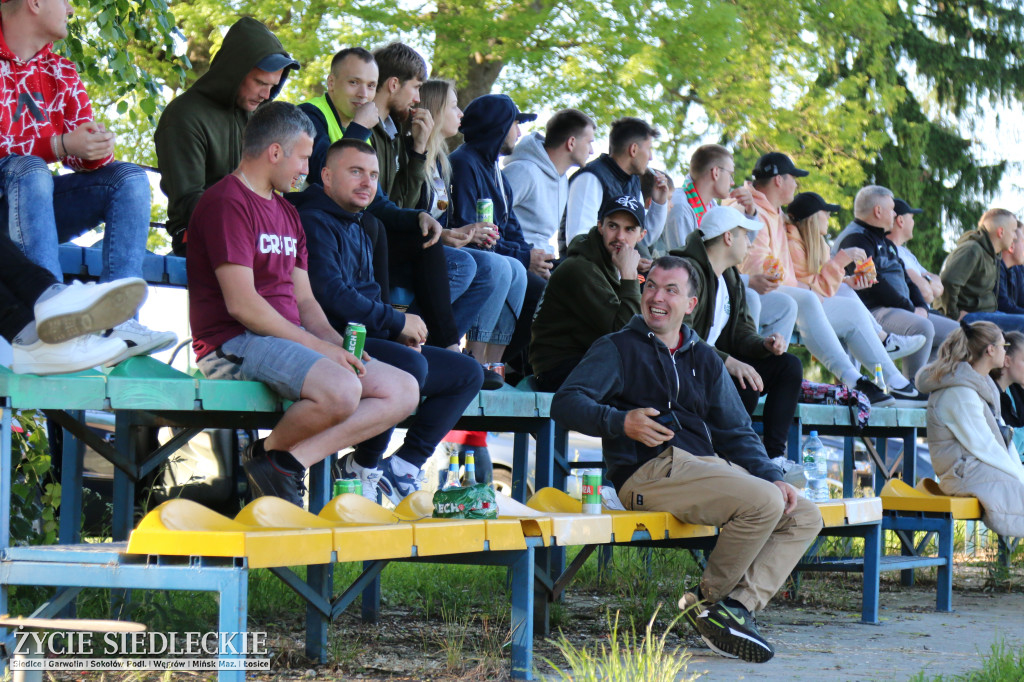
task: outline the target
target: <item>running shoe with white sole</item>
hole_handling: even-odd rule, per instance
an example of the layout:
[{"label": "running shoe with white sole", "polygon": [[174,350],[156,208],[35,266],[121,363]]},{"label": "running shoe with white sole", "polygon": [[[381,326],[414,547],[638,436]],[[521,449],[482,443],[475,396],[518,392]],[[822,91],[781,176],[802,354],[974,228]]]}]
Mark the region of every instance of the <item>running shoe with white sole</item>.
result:
[{"label": "running shoe with white sole", "polygon": [[870,401],[872,407],[886,407],[895,406],[896,402],[895,398],[887,394],[875,384],[865,377],[860,377],[853,388],[864,393]]},{"label": "running shoe with white sole", "polygon": [[894,398],[895,404],[899,407],[914,408],[923,408],[927,406],[928,395],[920,392],[916,388],[912,381],[905,387],[899,389],[895,388],[890,388],[890,395]]},{"label": "running shoe with white sole", "polygon": [[80,371],[104,364],[120,356],[125,350],[125,343],[119,339],[104,338],[90,333],[61,343],[51,344],[39,340],[30,344],[12,343],[12,370],[19,374],[53,375]]},{"label": "running shoe with white sole", "polygon": [[727,605],[721,601],[711,604],[697,601],[696,595],[687,592],[679,602],[687,618],[712,650],[726,657],[737,658],[750,662],[761,663],[770,660],[775,654],[773,647],[761,634],[751,613],[741,605]]},{"label": "running shoe with white sole", "polygon": [[138,278],[124,278],[100,284],[74,282],[58,293],[34,305],[34,313],[38,337],[48,344],[57,344],[85,334],[104,331],[125,322],[133,316],[148,294],[145,280]]},{"label": "running shoe with white sole", "polygon": [[275,463],[271,454],[263,449],[264,438],[249,443],[242,455],[242,465],[249,481],[253,497],[272,496],[283,499],[299,507],[304,507],[304,495],[306,491],[304,475],[286,470]]},{"label": "running shoe with white sole", "polygon": [[381,467],[381,477],[379,481],[379,486],[383,496],[388,499],[396,506],[407,496],[422,489],[426,473],[420,468],[416,476],[408,475],[399,475],[393,470],[392,463],[393,456],[383,460]]},{"label": "running shoe with white sole", "polygon": [[889,333],[884,341],[883,345],[891,360],[894,360],[905,357],[914,353],[924,346],[927,338],[923,335],[918,334],[908,335],[901,335]]},{"label": "running shoe with white sole", "polygon": [[177,341],[177,336],[172,332],[163,332],[152,330],[133,319],[130,319],[105,332],[104,336],[121,339],[126,343],[127,349],[121,357],[110,364],[117,364],[132,356],[146,355],[161,351],[174,345]]}]

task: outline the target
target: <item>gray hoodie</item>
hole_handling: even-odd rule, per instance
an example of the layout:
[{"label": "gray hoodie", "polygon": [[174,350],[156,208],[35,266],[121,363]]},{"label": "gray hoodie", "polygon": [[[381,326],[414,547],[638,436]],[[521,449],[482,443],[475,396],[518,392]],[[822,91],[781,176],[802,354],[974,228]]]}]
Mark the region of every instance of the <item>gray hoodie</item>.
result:
[{"label": "gray hoodie", "polygon": [[504,174],[512,189],[514,211],[518,217],[526,240],[532,247],[553,251],[548,243],[557,232],[568,199],[568,182],[565,175],[560,175],[543,147],[544,137],[541,133],[535,132],[523,138],[508,157],[504,169]]}]

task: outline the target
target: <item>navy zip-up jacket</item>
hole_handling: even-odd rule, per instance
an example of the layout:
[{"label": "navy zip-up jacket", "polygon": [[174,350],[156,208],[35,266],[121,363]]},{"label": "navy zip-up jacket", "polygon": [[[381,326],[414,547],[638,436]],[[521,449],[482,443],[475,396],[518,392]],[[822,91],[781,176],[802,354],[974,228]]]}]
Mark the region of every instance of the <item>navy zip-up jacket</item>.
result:
[{"label": "navy zip-up jacket", "polygon": [[447,227],[455,228],[476,222],[476,202],[480,199],[492,199],[494,207],[494,222],[500,230],[500,237],[492,249],[497,253],[517,258],[529,269],[531,245],[527,242],[513,209],[513,196],[511,187],[498,165],[499,150],[515,119],[517,110],[513,101],[505,95],[492,95],[476,99],[466,110],[460,128],[465,140],[449,157],[452,168],[450,201],[453,205]]},{"label": "navy zip-up jacket", "polygon": [[304,192],[285,195],[297,209],[306,234],[308,257],[308,272],[312,290],[332,326],[342,332],[348,322],[356,322],[366,325],[368,336],[392,340],[398,336],[405,324],[405,316],[383,301],[380,286],[374,276],[374,249],[370,238],[363,227],[362,221],[373,217],[348,212],[328,197],[321,185],[310,185]]},{"label": "navy zip-up jacket", "polygon": [[[696,456],[717,456],[742,466],[753,475],[768,481],[783,481],[782,472],[768,457],[721,359],[713,348],[704,342],[686,325],[680,326],[684,341],[674,354],[650,331],[641,315],[635,315],[623,330],[605,336],[596,341],[553,398],[551,416],[565,428],[601,438],[608,477],[618,490],[638,468],[670,447],[678,447]],[[671,441],[655,447],[649,447],[624,435],[625,414],[634,409],[648,407],[671,413],[676,420],[668,427],[676,433]]]},{"label": "navy zip-up jacket", "polygon": [[1024,314],[1024,266],[1007,267],[1001,258],[999,264],[999,280],[996,288],[997,300],[997,310],[1002,313],[1015,314]]}]

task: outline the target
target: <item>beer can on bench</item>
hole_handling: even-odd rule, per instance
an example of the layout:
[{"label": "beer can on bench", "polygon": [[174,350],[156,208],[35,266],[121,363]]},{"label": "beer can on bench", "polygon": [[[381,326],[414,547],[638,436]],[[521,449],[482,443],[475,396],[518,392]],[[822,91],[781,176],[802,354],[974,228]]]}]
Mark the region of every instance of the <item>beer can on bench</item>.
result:
[{"label": "beer can on bench", "polygon": [[360,495],[362,494],[362,490],[361,479],[357,478],[351,479],[335,479],[333,486],[333,498],[345,493],[352,493]]},{"label": "beer can on bench", "polygon": [[603,477],[602,473],[599,469],[588,469],[583,471],[582,480],[582,510],[584,514],[602,514],[601,486]]}]

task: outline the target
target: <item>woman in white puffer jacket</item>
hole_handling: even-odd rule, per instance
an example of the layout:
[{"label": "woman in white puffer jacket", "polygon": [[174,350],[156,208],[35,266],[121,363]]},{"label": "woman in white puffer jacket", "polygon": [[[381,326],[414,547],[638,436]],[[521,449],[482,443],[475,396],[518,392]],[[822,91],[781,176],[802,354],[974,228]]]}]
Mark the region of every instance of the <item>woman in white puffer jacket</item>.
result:
[{"label": "woman in white puffer jacket", "polygon": [[984,510],[984,521],[989,528],[1002,535],[1024,537],[1024,467],[1001,418],[998,388],[989,375],[992,370],[1003,367],[1006,353],[1003,333],[995,324],[988,322],[962,323],[950,334],[939,350],[938,360],[918,371],[916,384],[920,391],[929,393],[927,421],[929,449],[940,487],[948,495],[977,496]]}]

